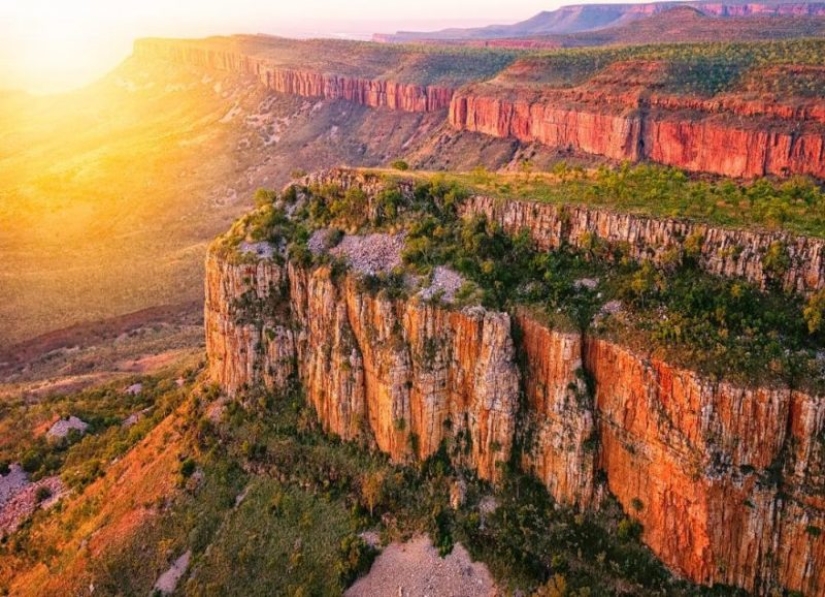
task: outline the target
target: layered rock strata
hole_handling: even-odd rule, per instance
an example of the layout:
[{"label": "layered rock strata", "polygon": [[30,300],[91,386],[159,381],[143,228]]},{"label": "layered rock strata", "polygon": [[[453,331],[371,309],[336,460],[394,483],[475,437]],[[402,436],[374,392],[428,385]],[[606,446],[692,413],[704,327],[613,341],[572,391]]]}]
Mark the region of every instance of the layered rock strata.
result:
[{"label": "layered rock strata", "polygon": [[374,108],[380,107],[407,112],[432,112],[448,109],[454,90],[446,86],[406,84],[384,79],[371,79],[337,74],[305,68],[286,68],[269,59],[245,54],[240,51],[196,44],[146,39],[135,42],[135,56],[142,58],[158,59],[202,67],[251,75],[268,88],[279,93],[314,98],[339,99]]},{"label": "layered rock strata", "polygon": [[586,84],[575,92],[515,90],[504,94],[495,86],[462,89],[452,99],[449,115],[451,125],[456,129],[481,133],[501,138],[514,138],[526,143],[536,142],[561,149],[605,156],[617,160],[638,161],[647,159],[691,171],[714,173],[734,177],[805,174],[825,179],[825,129],[822,103],[744,100],[735,96],[708,100],[663,95],[645,96],[638,94],[602,96],[590,93]]},{"label": "layered rock strata", "polygon": [[[500,465],[515,456],[545,484],[555,501],[579,509],[598,508],[609,490],[631,517],[643,523],[643,540],[675,572],[698,583],[735,585],[762,596],[781,588],[825,596],[825,396],[788,387],[748,387],[709,378],[597,336],[555,329],[524,310],[511,315],[478,308],[458,309],[416,296],[399,300],[366,290],[356,273],[337,274],[328,266],[305,269],[265,251],[233,253],[213,249],[208,256],[205,313],[210,374],[231,396],[261,385],[278,392],[299,383],[326,430],[347,439],[365,439],[398,461],[427,457],[446,444],[451,454],[489,480],[499,479]],[[555,206],[471,198],[464,205],[466,215],[483,213],[514,231],[529,228],[544,249],[586,240],[586,233],[632,244],[635,256],[647,256],[701,232],[705,266],[713,270],[713,254],[746,238],[757,244],[748,260],[713,271],[722,275],[757,275],[760,249],[777,240],[734,231],[680,228],[683,224],[573,209],[564,214]],[[338,182],[342,187],[357,185],[371,193],[381,187],[375,179],[341,171]],[[814,289],[801,268],[787,283]],[[800,251],[814,250],[809,259],[819,258],[822,246],[796,241]],[[328,172],[315,182],[330,182],[336,174]]]}]

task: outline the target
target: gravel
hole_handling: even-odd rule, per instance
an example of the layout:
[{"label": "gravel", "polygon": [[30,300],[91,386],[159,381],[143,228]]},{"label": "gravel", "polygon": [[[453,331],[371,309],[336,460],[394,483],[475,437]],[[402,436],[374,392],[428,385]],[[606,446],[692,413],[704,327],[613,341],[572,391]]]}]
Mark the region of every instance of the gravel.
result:
[{"label": "gravel", "polygon": [[402,264],[402,253],[405,242],[405,234],[399,234],[393,235],[376,233],[365,236],[345,236],[337,246],[330,251],[333,256],[345,258],[352,269],[360,273],[372,275],[389,272]]},{"label": "gravel", "polygon": [[455,295],[465,282],[464,278],[459,274],[448,268],[441,266],[437,266],[434,271],[431,285],[420,293],[422,300],[431,300],[437,296],[440,296],[441,300],[446,303],[450,303],[454,301]]},{"label": "gravel", "polygon": [[496,596],[498,592],[491,575],[484,564],[473,563],[464,546],[456,544],[451,554],[442,560],[428,537],[418,537],[405,544],[393,543],[376,559],[368,575],[360,579],[344,593],[345,597],[485,597]]},{"label": "gravel", "polygon": [[13,463],[10,467],[10,471],[7,475],[0,477],[0,508],[2,508],[9,502],[11,498],[22,490],[29,484],[27,475],[20,466]]},{"label": "gravel", "polygon": [[[58,502],[65,493],[65,489],[59,477],[51,477],[43,479],[35,483],[29,483],[25,481],[22,486],[18,475],[14,475],[17,481],[14,485],[6,485],[7,490],[13,487],[13,491],[6,496],[6,501],[0,500],[0,536],[11,533],[18,529],[21,523],[33,514],[39,507],[48,508]],[[42,501],[38,501],[38,494],[42,488],[47,489],[49,497]],[[5,480],[13,474],[9,474],[2,479]]]}]

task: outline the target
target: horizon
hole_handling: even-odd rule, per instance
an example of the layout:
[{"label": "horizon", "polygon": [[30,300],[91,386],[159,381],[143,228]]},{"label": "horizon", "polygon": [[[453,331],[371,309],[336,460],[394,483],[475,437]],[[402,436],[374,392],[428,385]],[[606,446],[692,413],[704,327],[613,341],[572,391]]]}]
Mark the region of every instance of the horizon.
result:
[{"label": "horizon", "polygon": [[513,23],[528,19],[543,11],[551,11],[568,4],[644,3],[640,1],[575,2],[526,0],[504,7],[494,0],[474,1],[460,0],[447,6],[432,0],[424,0],[413,6],[385,6],[370,0],[356,0],[343,7],[325,0],[306,0],[299,8],[266,5],[260,0],[238,0],[231,5],[222,2],[200,3],[184,0],[171,7],[158,0],[131,1],[114,5],[98,0],[68,0],[56,6],[49,0],[31,0],[24,5],[0,6],[0,90],[43,95],[67,92],[84,87],[103,77],[131,54],[134,40],[146,37],[200,38],[215,35],[244,34],[266,34],[297,38],[325,37],[366,40],[376,33],[393,33],[399,30],[431,31],[454,27],[460,28]]}]

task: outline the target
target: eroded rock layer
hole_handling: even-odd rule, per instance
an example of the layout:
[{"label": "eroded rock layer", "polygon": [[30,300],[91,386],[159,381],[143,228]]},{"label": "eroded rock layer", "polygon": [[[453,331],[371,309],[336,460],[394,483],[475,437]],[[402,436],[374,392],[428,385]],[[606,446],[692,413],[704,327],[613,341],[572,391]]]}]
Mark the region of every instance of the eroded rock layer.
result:
[{"label": "eroded rock layer", "polygon": [[384,79],[374,79],[331,73],[309,67],[297,69],[280,66],[272,60],[245,54],[237,50],[198,44],[146,39],[135,42],[135,53],[137,57],[159,59],[214,69],[248,74],[256,78],[268,88],[276,92],[304,97],[330,99],[343,99],[357,104],[375,108],[381,107],[407,112],[430,112],[445,110],[449,107],[454,90],[447,86],[406,84]]},{"label": "eroded rock layer", "polygon": [[[734,177],[803,174],[825,179],[825,106],[820,99],[769,94],[730,93],[709,98],[664,93],[658,90],[670,76],[667,64],[654,61],[631,61],[613,65],[577,87],[566,89],[497,81],[465,87],[456,93],[450,105],[449,120],[454,128],[504,138],[514,138],[526,143],[536,142],[565,150],[601,155],[617,160],[638,161],[647,159],[691,171],[708,172]],[[825,70],[820,67],[787,66],[768,69],[753,76],[764,78],[807,76],[822,79]],[[526,64],[512,68],[513,76],[519,77],[540,66]]]},{"label": "eroded rock layer", "polygon": [[[672,570],[698,583],[736,585],[762,596],[782,587],[809,595],[825,595],[825,397],[786,387],[748,387],[708,378],[598,336],[554,329],[541,318],[522,310],[512,315],[472,307],[460,309],[413,297],[396,299],[366,290],[356,273],[337,274],[328,266],[303,268],[261,251],[231,253],[214,249],[208,257],[205,317],[211,377],[232,396],[261,385],[278,392],[299,383],[326,430],[347,439],[367,440],[397,461],[425,458],[445,444],[453,455],[491,481],[499,478],[501,464],[514,456],[544,483],[555,501],[578,509],[598,508],[608,490],[644,528],[643,539]],[[465,213],[486,213],[513,231],[527,226],[546,249],[579,238],[587,231],[638,243],[635,251],[696,233],[673,223],[629,219],[620,215],[573,210],[562,218],[553,207],[514,202],[497,206],[483,198],[470,198]],[[709,269],[719,247],[742,241],[741,233],[703,229]],[[376,184],[351,173],[340,184]],[[814,287],[800,270],[792,284]],[[736,265],[748,276],[756,261]]]}]

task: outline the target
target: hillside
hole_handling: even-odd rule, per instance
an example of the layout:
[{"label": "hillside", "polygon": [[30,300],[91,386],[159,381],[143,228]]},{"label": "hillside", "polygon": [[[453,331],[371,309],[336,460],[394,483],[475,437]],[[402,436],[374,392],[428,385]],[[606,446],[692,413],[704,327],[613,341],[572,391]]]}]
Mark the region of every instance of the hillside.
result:
[{"label": "hillside", "polygon": [[[48,332],[158,306],[193,306],[203,297],[200,282],[206,242],[248,208],[255,188],[286,184],[294,171],[342,164],[378,165],[419,149],[433,167],[468,159],[467,147],[431,149],[450,136],[443,114],[431,115],[378,112],[333,98],[273,93],[251,76],[195,63],[178,63],[141,56],[137,54],[95,85],[68,95],[32,98],[19,94],[3,94],[0,164],[0,252],[5,266],[0,274],[0,346],[6,347]],[[285,64],[315,63],[336,55],[335,68],[347,60],[354,66],[363,58],[363,70],[395,68],[398,51],[370,44],[365,55],[362,43],[288,42],[268,38]],[[466,57],[466,73],[456,75],[461,82],[491,74],[490,66],[475,66],[475,56],[493,56],[493,66],[511,62],[511,53],[456,52]],[[411,55],[403,69],[438,79],[432,64],[444,71],[444,55]],[[510,142],[486,143],[489,166],[500,167],[515,154]],[[242,43],[240,39],[209,42],[221,46]]]},{"label": "hillside", "polygon": [[399,32],[395,34],[376,34],[375,41],[399,43],[419,42],[423,40],[456,41],[530,38],[551,35],[561,35],[597,31],[613,27],[621,27],[669,10],[676,6],[691,7],[706,15],[724,18],[734,18],[756,16],[782,17],[793,16],[815,17],[825,15],[825,4],[818,2],[788,2],[771,0],[760,2],[739,1],[719,2],[709,0],[694,2],[657,2],[642,4],[589,4],[564,6],[554,11],[542,12],[527,20],[511,25],[502,25],[471,29],[450,29],[433,32]]},{"label": "hillside", "polygon": [[521,37],[461,40],[420,40],[424,43],[456,45],[471,47],[539,49],[588,47],[626,45],[643,45],[657,43],[689,43],[704,42],[711,43],[723,40],[727,42],[760,41],[821,37],[825,34],[825,16],[762,16],[722,17],[707,15],[694,7],[678,5],[632,22],[597,30],[566,34],[538,34]]}]

